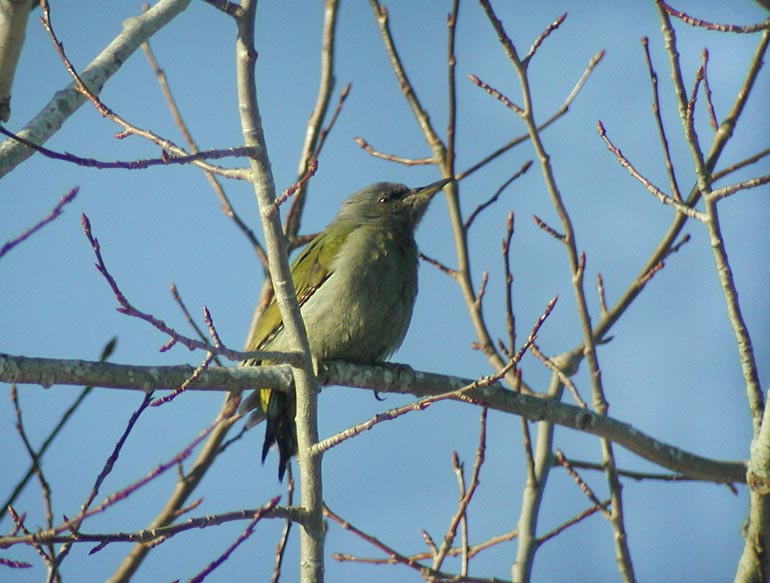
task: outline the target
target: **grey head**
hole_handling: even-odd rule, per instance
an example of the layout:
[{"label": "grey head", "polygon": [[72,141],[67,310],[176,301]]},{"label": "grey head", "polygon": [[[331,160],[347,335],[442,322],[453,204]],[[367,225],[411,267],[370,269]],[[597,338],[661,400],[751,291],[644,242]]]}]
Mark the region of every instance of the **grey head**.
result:
[{"label": "grey head", "polygon": [[403,184],[384,182],[375,183],[364,188],[350,196],[343,204],[337,216],[335,221],[365,223],[414,230],[425,212],[434,194],[452,179],[444,179],[425,186],[412,189]]}]

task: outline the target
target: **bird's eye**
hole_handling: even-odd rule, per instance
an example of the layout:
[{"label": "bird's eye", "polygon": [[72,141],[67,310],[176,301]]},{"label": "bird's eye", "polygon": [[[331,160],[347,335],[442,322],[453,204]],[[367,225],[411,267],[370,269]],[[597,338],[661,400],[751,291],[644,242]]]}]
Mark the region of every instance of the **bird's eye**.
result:
[{"label": "bird's eye", "polygon": [[382,204],[393,203],[401,200],[408,191],[406,189],[404,192],[398,191],[393,191],[382,193],[380,197],[378,198],[378,202]]}]

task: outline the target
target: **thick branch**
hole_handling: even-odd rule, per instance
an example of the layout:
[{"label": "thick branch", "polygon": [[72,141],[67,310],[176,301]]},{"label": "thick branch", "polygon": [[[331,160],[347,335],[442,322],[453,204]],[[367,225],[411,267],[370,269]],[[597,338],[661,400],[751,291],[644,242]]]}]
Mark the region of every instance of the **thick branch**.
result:
[{"label": "thick branch", "polygon": [[[124,21],[122,31],[79,75],[93,93],[99,94],[107,81],[128,59],[142,44],[187,8],[191,0],[161,0],[149,10],[141,15]],[[75,84],[71,83],[65,89],[58,91],[45,107],[21,130],[15,133],[21,137],[37,144],[44,144],[87,99],[75,90]],[[31,156],[35,151],[10,138],[0,145],[0,178],[11,171],[19,164]]]},{"label": "thick branch", "polygon": [[242,0],[241,5],[243,12],[237,19],[236,66],[238,99],[242,131],[245,145],[257,148],[258,154],[252,157],[250,166],[264,234],[271,278],[283,324],[283,332],[289,340],[290,345],[306,355],[304,364],[294,369],[295,379],[297,446],[301,477],[300,499],[308,517],[303,526],[300,536],[301,556],[300,560],[301,572],[300,580],[304,583],[322,583],[324,574],[321,462],[321,456],[311,454],[312,448],[318,440],[317,425],[317,398],[318,388],[313,375],[309,344],[290,273],[287,255],[288,245],[282,229],[275,194],[275,186],[270,165],[257,97],[255,71],[257,54],[254,43],[256,0]]},{"label": "thick branch", "polygon": [[[694,478],[721,483],[743,483],[746,479],[746,465],[742,462],[713,460],[696,455],[660,441],[617,419],[553,400],[505,390],[499,383],[488,384],[470,379],[416,371],[404,365],[363,366],[340,362],[329,362],[322,366],[319,378],[319,384],[364,388],[381,392],[406,393],[422,397],[463,390],[454,399],[525,417],[535,421],[545,421],[606,438],[658,465]],[[172,388],[182,383],[195,369],[190,366],[161,367],[157,366],[144,367],[74,360],[62,360],[20,357],[2,354],[0,358],[0,382],[51,385],[89,385],[138,390],[156,390]],[[258,367],[208,368],[186,390],[243,391],[257,386],[290,391],[291,368],[287,365]]]},{"label": "thick branch", "polygon": [[30,11],[31,0],[0,0],[0,122],[7,122],[10,117],[10,108],[11,92],[16,68],[24,41],[27,22]]}]

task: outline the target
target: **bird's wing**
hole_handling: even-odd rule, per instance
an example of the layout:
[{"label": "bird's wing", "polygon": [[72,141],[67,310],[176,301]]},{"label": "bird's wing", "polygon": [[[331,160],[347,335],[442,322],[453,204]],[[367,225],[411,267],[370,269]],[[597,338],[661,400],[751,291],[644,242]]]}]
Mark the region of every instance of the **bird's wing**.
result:
[{"label": "bird's wing", "polygon": [[[313,294],[334,271],[334,260],[345,241],[353,229],[353,225],[339,224],[330,232],[326,230],[309,242],[291,264],[291,274],[300,307]],[[277,302],[273,297],[259,320],[254,334],[248,344],[247,351],[254,351],[262,349],[283,327],[282,319]]]}]

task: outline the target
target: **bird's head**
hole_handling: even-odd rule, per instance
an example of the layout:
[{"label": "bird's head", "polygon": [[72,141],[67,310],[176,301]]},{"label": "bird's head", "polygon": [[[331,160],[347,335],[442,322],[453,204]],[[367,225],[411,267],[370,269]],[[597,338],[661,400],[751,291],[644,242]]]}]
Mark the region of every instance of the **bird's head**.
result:
[{"label": "bird's head", "polygon": [[383,182],[374,183],[351,195],[343,204],[336,220],[403,226],[414,229],[425,212],[432,197],[445,185],[452,179],[444,179],[425,186],[412,189],[403,184]]}]

